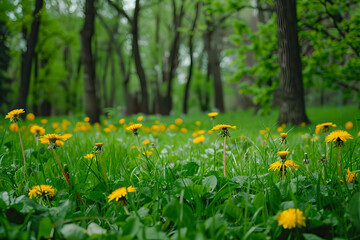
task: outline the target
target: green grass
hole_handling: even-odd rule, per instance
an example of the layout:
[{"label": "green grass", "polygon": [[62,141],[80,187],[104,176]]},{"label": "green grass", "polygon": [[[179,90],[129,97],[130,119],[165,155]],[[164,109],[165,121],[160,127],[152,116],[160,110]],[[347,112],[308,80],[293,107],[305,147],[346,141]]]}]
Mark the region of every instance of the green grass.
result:
[{"label": "green grass", "polygon": [[[62,165],[70,173],[71,189],[62,174],[52,152],[43,143],[37,147],[33,136],[29,131],[29,125],[35,123],[42,125],[37,117],[34,122],[22,121],[19,126],[27,126],[21,132],[23,138],[27,164],[25,173],[18,133],[9,132],[9,122],[2,120],[0,152],[0,222],[0,238],[13,239],[41,238],[51,236],[55,238],[80,239],[90,238],[153,239],[315,239],[323,238],[354,239],[360,238],[360,196],[358,182],[347,183],[345,169],[360,170],[359,155],[359,111],[355,107],[335,108],[308,108],[307,113],[313,124],[306,126],[287,126],[282,130],[288,133],[286,148],[290,153],[289,158],[301,167],[293,171],[288,168],[283,182],[278,172],[268,172],[271,163],[280,160],[277,153],[282,147],[276,123],[277,111],[265,117],[254,116],[251,111],[240,111],[221,114],[215,120],[216,124],[223,123],[237,126],[237,130],[231,130],[226,149],[227,177],[223,177],[223,138],[215,133],[210,135],[207,131],[214,125],[204,113],[184,117],[177,116],[171,117],[149,116],[142,121],[143,126],[139,133],[140,145],[145,138],[155,145],[141,146],[142,151],[152,151],[150,156],[139,156],[136,138],[132,133],[126,132],[118,122],[121,116],[114,116],[97,131],[95,127],[87,131],[72,132],[77,122],[84,117],[53,117],[44,125],[47,133],[53,133],[54,129],[50,123],[68,120],[72,122],[67,131],[59,129],[60,134],[70,132],[73,136],[56,150]],[[343,129],[349,120],[355,124],[349,132],[355,138],[347,141],[341,151],[342,166],[342,177],[338,178],[337,169],[338,149],[329,145],[328,164],[324,167],[318,160],[325,151],[325,133],[318,136],[313,135],[316,124],[333,121],[338,127],[330,130]],[[283,229],[275,218],[280,212],[289,208],[299,208],[306,218],[306,228]],[[28,195],[29,189],[39,184],[49,184],[57,190],[52,200],[39,197],[29,200]],[[127,193],[125,206],[115,201],[108,202],[107,196],[117,188],[131,186],[136,187],[136,193]],[[101,156],[108,181],[105,181],[99,161],[92,162],[82,157],[93,151],[96,142],[105,143]],[[157,119],[168,127],[179,117],[185,122],[176,130],[149,132],[145,128],[151,128]],[[205,130],[205,141],[194,145],[192,133],[200,130]],[[305,151],[309,157],[309,171],[303,164]],[[102,131],[112,123],[117,129],[108,133]],[[127,118],[125,123],[136,122],[136,116]],[[85,201],[85,207],[78,201],[75,192]],[[181,132],[179,128],[186,128],[188,133]],[[260,134],[259,130],[266,130],[266,134]],[[200,120],[200,126],[194,123]]]}]

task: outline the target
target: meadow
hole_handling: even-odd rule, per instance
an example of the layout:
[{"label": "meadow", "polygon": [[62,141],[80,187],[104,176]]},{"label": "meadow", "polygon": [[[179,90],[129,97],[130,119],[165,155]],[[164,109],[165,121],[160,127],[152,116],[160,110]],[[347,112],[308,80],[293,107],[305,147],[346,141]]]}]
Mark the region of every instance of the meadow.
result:
[{"label": "meadow", "polygon": [[[358,181],[360,142],[359,109],[350,106],[341,108],[329,107],[324,108],[316,107],[308,108],[307,113],[313,124],[297,126],[276,126],[277,111],[265,116],[255,116],[249,111],[239,111],[222,114],[211,118],[206,113],[172,117],[144,116],[123,117],[117,114],[102,119],[101,123],[90,125],[86,116],[58,117],[44,118],[25,113],[18,122],[11,122],[2,115],[0,124],[0,239],[200,239],[304,239],[308,240],[329,239],[360,239],[360,197]],[[343,130],[352,136],[344,135],[325,141],[336,130]],[[330,122],[329,126],[316,130],[316,125]],[[45,129],[36,134],[35,125]],[[45,134],[57,134],[55,139]],[[216,130],[217,123],[225,125]],[[227,165],[224,173],[224,156]]]}]

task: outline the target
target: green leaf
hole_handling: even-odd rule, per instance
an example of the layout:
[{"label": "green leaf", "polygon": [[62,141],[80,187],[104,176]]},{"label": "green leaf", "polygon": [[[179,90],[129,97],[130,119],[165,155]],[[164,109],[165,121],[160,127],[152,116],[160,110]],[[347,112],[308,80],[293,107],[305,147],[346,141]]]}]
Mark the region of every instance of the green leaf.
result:
[{"label": "green leaf", "polygon": [[261,193],[256,194],[254,198],[253,203],[256,209],[260,209],[259,208],[264,206],[265,200],[265,196],[263,192],[259,192]]},{"label": "green leaf", "polygon": [[107,232],[106,229],[104,229],[97,224],[93,222],[91,223],[90,223],[87,229],[87,232],[90,236],[94,234],[105,234]]},{"label": "green leaf", "polygon": [[317,235],[309,233],[304,233],[303,236],[305,239],[306,240],[325,240],[322,238],[317,236]]},{"label": "green leaf", "polygon": [[67,214],[68,213],[70,212],[72,208],[72,204],[71,204],[70,200],[65,200],[61,205],[57,207],[53,207],[49,209],[50,214],[55,222],[64,220]]},{"label": "green leaf", "polygon": [[348,214],[350,219],[356,227],[360,229],[360,194],[358,191],[350,200],[347,209]]},{"label": "green leaf", "polygon": [[50,236],[52,228],[52,223],[50,219],[48,218],[44,218],[40,221],[39,225],[39,229],[37,239],[45,238],[49,236]]},{"label": "green leaf", "polygon": [[205,177],[202,182],[202,184],[209,187],[210,188],[209,192],[213,192],[217,185],[217,180],[216,176],[212,175],[211,176]]},{"label": "green leaf", "polygon": [[73,224],[68,224],[64,226],[61,230],[62,235],[68,240],[75,240],[84,239],[87,237],[87,233],[86,233],[85,229],[82,228],[77,225],[72,223]]},{"label": "green leaf", "polygon": [[186,164],[183,167],[183,171],[184,171],[186,176],[192,176],[197,173],[199,169],[199,165],[197,163],[193,162],[190,162]]}]

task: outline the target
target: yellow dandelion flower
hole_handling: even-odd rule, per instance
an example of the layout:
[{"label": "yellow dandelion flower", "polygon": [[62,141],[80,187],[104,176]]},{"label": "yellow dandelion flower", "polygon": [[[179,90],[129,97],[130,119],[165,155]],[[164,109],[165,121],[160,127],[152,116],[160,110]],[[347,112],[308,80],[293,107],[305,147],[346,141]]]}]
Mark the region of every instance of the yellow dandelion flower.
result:
[{"label": "yellow dandelion flower", "polygon": [[353,128],[354,124],[350,121],[349,121],[345,124],[345,128],[348,130],[351,130]]},{"label": "yellow dandelion flower", "polygon": [[264,135],[266,132],[266,130],[261,130],[258,132],[262,135]]},{"label": "yellow dandelion flower", "polygon": [[137,121],[142,121],[143,120],[143,116],[139,116],[137,119]]},{"label": "yellow dandelion flower", "polygon": [[87,154],[83,157],[89,160],[96,160],[96,156],[95,155],[91,153],[92,154]]},{"label": "yellow dandelion flower", "polygon": [[67,136],[63,136],[56,134],[47,134],[45,135],[40,137],[40,139],[39,139],[42,144],[46,144],[50,145],[48,147],[49,150],[54,149],[59,146],[63,146],[64,145],[63,141],[65,141],[69,138]]},{"label": "yellow dandelion flower", "polygon": [[133,124],[129,126],[126,128],[127,131],[131,131],[135,132],[136,131],[143,126],[141,125],[143,124]]},{"label": "yellow dandelion flower", "polygon": [[19,115],[23,113],[25,113],[24,109],[17,109],[10,111],[5,117],[5,119],[9,118],[11,122],[12,121],[18,121],[19,119]]},{"label": "yellow dandelion flower", "polygon": [[117,201],[122,198],[126,196],[127,194],[127,193],[131,192],[135,192],[137,190],[134,187],[130,186],[129,187],[125,188],[127,187],[122,187],[112,192],[107,198],[109,199],[108,202],[109,202],[115,199],[115,201]]},{"label": "yellow dandelion flower", "polygon": [[280,161],[277,161],[271,164],[269,169],[268,170],[268,171],[273,170],[271,171],[276,171],[277,169],[281,169],[281,168],[283,165],[282,161],[278,160]]},{"label": "yellow dandelion flower", "polygon": [[345,171],[347,171],[346,180],[347,182],[352,183],[353,183],[356,178],[358,174],[359,173],[353,172],[352,173],[349,169],[349,168]]},{"label": "yellow dandelion flower", "polygon": [[49,121],[46,119],[42,119],[39,121],[43,124],[45,124]]},{"label": "yellow dandelion flower", "polygon": [[198,136],[197,132],[193,132],[195,133],[192,133],[193,138],[194,137]]},{"label": "yellow dandelion flower", "polygon": [[281,226],[283,226],[284,229],[288,229],[305,227],[306,226],[305,221],[306,219],[301,210],[292,208],[290,208],[286,210],[281,212],[275,219],[278,221],[278,225]]},{"label": "yellow dandelion flower", "polygon": [[210,112],[212,113],[208,113],[208,116],[212,118],[216,118],[214,117],[218,116],[218,112]]},{"label": "yellow dandelion flower", "polygon": [[35,115],[33,113],[29,113],[26,115],[26,119],[30,121],[31,121],[35,120]]},{"label": "yellow dandelion flower", "polygon": [[33,187],[29,190],[29,194],[28,194],[30,199],[37,196],[38,195],[42,196],[43,195],[48,195],[50,199],[51,198],[55,195],[55,191],[53,187],[49,185],[38,185]]},{"label": "yellow dandelion flower", "polygon": [[328,132],[330,127],[336,127],[336,124],[334,124],[331,122],[325,122],[327,123],[318,124],[316,127],[315,132],[316,134],[320,134],[322,132]]},{"label": "yellow dandelion flower", "polygon": [[146,145],[150,143],[150,141],[146,139],[147,140],[145,140],[141,143],[144,145]]},{"label": "yellow dandelion flower", "polygon": [[109,128],[104,128],[103,131],[107,133],[111,132],[111,129]]},{"label": "yellow dandelion flower", "polygon": [[205,140],[205,136],[203,135],[202,135],[198,137],[194,139],[193,138],[193,143],[197,144],[203,142]]},{"label": "yellow dandelion flower", "polygon": [[346,142],[347,139],[353,139],[353,138],[348,132],[341,130],[336,130],[332,132],[325,138],[326,142],[334,142],[336,146],[342,145],[343,142]]},{"label": "yellow dandelion flower", "polygon": [[183,124],[183,120],[180,118],[178,118],[175,120],[175,124],[178,125],[182,125]]},{"label": "yellow dandelion flower", "polygon": [[286,138],[288,134],[286,133],[280,133],[281,138],[285,139]]},{"label": "yellow dandelion flower", "polygon": [[181,128],[180,131],[184,133],[187,133],[189,131],[185,128]]},{"label": "yellow dandelion flower", "polygon": [[281,127],[278,127],[277,130],[277,132],[283,132],[285,130]]},{"label": "yellow dandelion flower", "polygon": [[233,126],[225,124],[219,124],[215,126],[210,130],[227,130],[228,128],[232,129],[236,129],[236,126]]},{"label": "yellow dandelion flower", "polygon": [[300,125],[301,127],[305,127],[306,126],[306,122],[301,122]]},{"label": "yellow dandelion flower", "polygon": [[11,123],[9,126],[10,131],[14,132],[18,132],[19,129],[17,124],[15,123]]},{"label": "yellow dandelion flower", "polygon": [[196,121],[195,123],[198,127],[201,123],[200,121]]},{"label": "yellow dandelion flower", "polygon": [[33,125],[32,127],[31,125],[30,132],[37,135],[43,135],[45,133],[45,129],[44,128],[37,125]]},{"label": "yellow dandelion flower", "polygon": [[86,122],[89,122],[90,120],[90,118],[89,117],[85,117],[83,120]]},{"label": "yellow dandelion flower", "polygon": [[197,130],[197,135],[201,135],[205,133],[205,130],[199,130],[198,132]]},{"label": "yellow dandelion flower", "polygon": [[282,128],[286,128],[287,127],[286,123],[282,123],[281,126]]},{"label": "yellow dandelion flower", "polygon": [[119,124],[124,124],[125,123],[125,119],[123,118],[119,120]]},{"label": "yellow dandelion flower", "polygon": [[283,159],[284,159],[291,153],[288,151],[280,151],[276,153]]},{"label": "yellow dandelion flower", "polygon": [[[144,150],[142,153],[143,156],[147,156],[147,157],[151,155],[152,155],[152,151],[146,150],[146,153]],[[138,156],[140,157],[140,153]]]}]

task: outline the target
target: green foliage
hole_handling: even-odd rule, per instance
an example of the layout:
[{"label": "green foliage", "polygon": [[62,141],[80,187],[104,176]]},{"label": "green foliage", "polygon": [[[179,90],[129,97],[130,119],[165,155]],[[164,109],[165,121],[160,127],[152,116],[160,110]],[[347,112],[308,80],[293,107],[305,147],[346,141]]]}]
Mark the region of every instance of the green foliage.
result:
[{"label": "green foliage", "polygon": [[[343,98],[358,100],[359,94],[358,80],[360,65],[359,54],[360,50],[359,37],[360,32],[359,23],[359,1],[314,1],[298,0],[297,4],[299,35],[299,40],[301,48],[303,71],[303,80],[305,88],[323,91],[330,89],[336,90],[341,89],[344,93]],[[279,69],[277,53],[277,38],[276,15],[273,10],[271,18],[267,19],[265,23],[257,22],[257,30],[251,30],[252,23],[248,23],[244,20],[233,20],[235,33],[230,38],[237,47],[229,50],[227,54],[236,56],[234,63],[235,72],[230,79],[235,82],[241,81],[239,85],[241,93],[252,95],[254,103],[262,107],[261,113],[269,113],[274,93],[278,85]],[[246,63],[249,55],[254,56],[256,62],[250,65]],[[271,9],[271,5],[266,6]],[[267,12],[264,12],[266,18]]]},{"label": "green foliage", "polygon": [[[276,18],[274,14],[265,24],[258,22],[257,26],[258,30],[254,32],[241,20],[234,21],[235,34],[232,36],[231,40],[239,47],[230,51],[229,54],[236,54],[237,57],[233,63],[236,67],[236,71],[230,79],[232,81],[237,82],[246,76],[253,76],[246,81],[242,81],[239,85],[240,93],[252,95],[254,103],[262,107],[260,113],[269,113],[271,109],[271,101],[273,97],[273,93],[277,87],[279,82],[278,80],[280,72],[278,62],[277,63],[278,56],[276,52],[277,47]],[[251,67],[246,62],[249,53],[253,53],[256,61]]]}]

